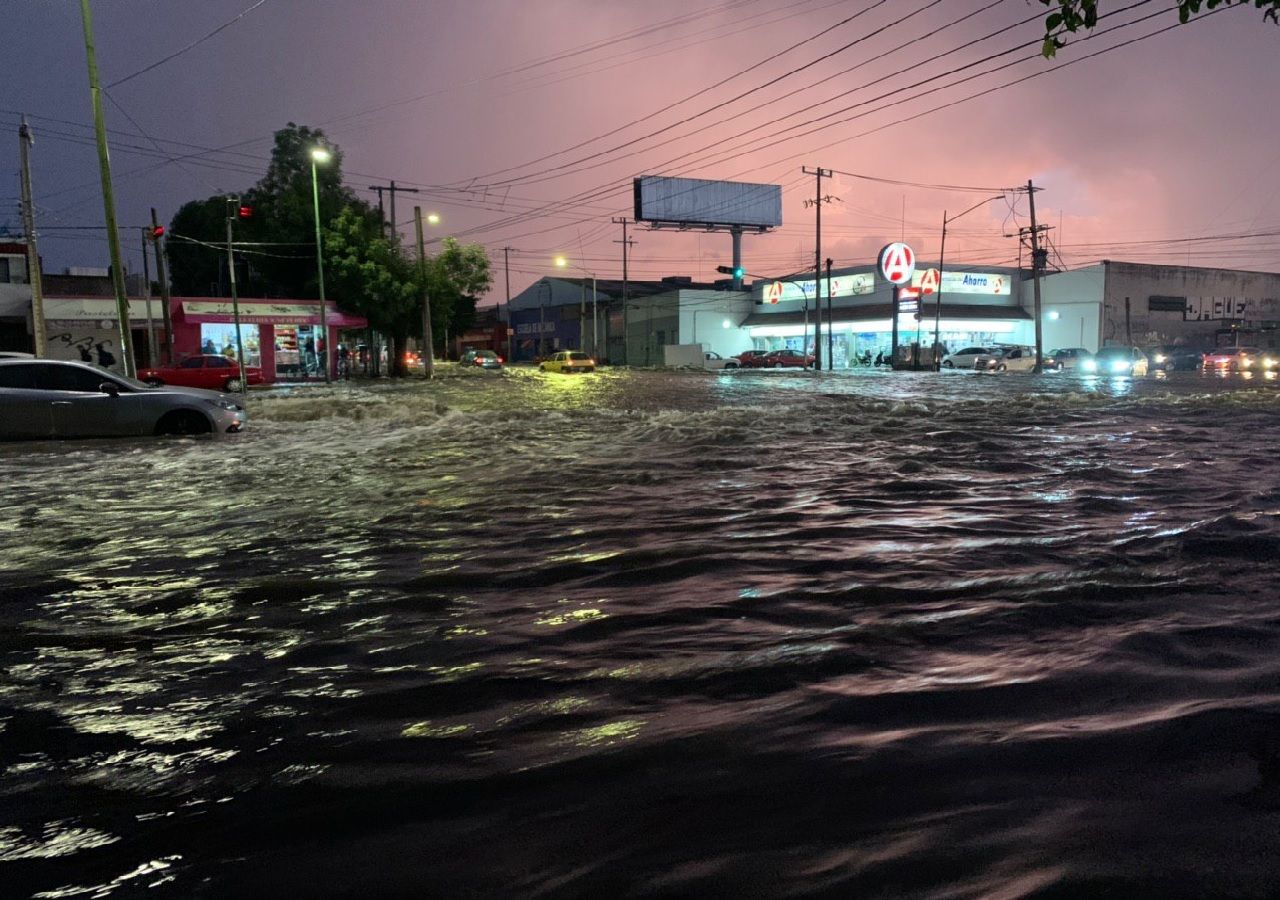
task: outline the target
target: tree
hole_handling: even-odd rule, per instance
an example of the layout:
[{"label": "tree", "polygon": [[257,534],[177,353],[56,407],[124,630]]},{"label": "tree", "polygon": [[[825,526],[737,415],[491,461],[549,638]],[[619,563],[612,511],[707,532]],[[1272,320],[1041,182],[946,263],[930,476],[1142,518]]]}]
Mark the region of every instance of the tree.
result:
[{"label": "tree", "polygon": [[[252,187],[240,192],[241,202],[253,210],[251,218],[235,223],[235,241],[256,242],[265,246],[237,254],[245,269],[237,267],[244,295],[298,298],[316,297],[318,289],[314,250],[314,214],[310,149],[322,145],[331,151],[331,161],[316,168],[321,222],[328,222],[349,206],[367,215],[374,215],[368,206],[342,185],[342,150],[328,142],[323,131],[291,123],[275,133],[275,142],[266,174]],[[178,295],[207,296],[221,294],[226,283],[225,255],[227,196],[218,195],[183,205],[170,224],[167,248],[172,283]]]},{"label": "tree", "polygon": [[[1098,0],[1040,0],[1044,5],[1056,9],[1045,18],[1045,37],[1042,52],[1046,58],[1052,58],[1058,49],[1065,46],[1067,34],[1092,29],[1098,21]],[[1208,10],[1235,5],[1253,5],[1264,12],[1264,19],[1280,25],[1280,0],[1175,0],[1181,22],[1185,23],[1203,8]]]},{"label": "tree", "polygon": [[[455,238],[447,237],[442,242],[440,253],[428,259],[426,272],[431,301],[433,332],[438,335],[445,333],[459,334],[474,324],[476,304],[480,296],[488,290],[492,282],[492,272],[486,249],[480,244],[461,244]],[[416,333],[421,336],[420,326]]]},{"label": "tree", "polygon": [[381,236],[381,225],[354,206],[342,210],[324,232],[323,243],[327,281],[342,309],[365,316],[373,327],[392,338],[391,375],[404,375],[403,360],[408,335],[414,330],[414,318],[420,319],[421,302],[417,269],[407,258],[398,244]]}]

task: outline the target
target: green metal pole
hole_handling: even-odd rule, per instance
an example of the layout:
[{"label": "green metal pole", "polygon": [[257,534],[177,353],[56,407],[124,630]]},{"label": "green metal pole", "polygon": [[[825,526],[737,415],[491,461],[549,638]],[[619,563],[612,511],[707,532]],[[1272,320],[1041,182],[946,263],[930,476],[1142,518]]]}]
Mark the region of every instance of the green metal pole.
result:
[{"label": "green metal pole", "polygon": [[331,381],[330,370],[328,362],[330,346],[328,338],[326,305],[322,249],[321,229],[316,162],[313,156],[311,161],[313,188],[313,201],[315,217],[315,237],[317,261],[319,297],[320,301],[320,325],[322,338],[324,342],[324,351],[319,356],[324,369],[324,379],[327,384]]},{"label": "green metal pole", "polygon": [[121,334],[122,365],[126,376],[135,377],[136,369],[129,319],[129,309],[125,286],[119,239],[116,222],[116,214],[105,125],[103,113],[89,0],[81,0],[81,8],[91,95],[95,124],[96,141],[99,160],[107,235],[111,260],[112,280]]}]

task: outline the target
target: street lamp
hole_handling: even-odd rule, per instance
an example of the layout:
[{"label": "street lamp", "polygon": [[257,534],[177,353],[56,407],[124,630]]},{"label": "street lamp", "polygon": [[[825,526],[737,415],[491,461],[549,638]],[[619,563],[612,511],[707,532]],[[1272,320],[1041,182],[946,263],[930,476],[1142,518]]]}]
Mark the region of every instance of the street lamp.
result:
[{"label": "street lamp", "polygon": [[[941,238],[938,271],[938,285],[935,294],[935,308],[934,365],[935,371],[940,371],[942,357],[940,351],[940,320],[944,278],[945,237],[948,223],[954,221],[994,200],[1002,199],[1001,195],[985,199],[955,216],[949,218],[944,209]],[[917,338],[917,361],[919,348]],[[922,308],[922,299],[917,301]]]},{"label": "street lamp", "polygon": [[321,232],[321,228],[318,187],[317,164],[327,164],[331,159],[331,152],[323,147],[315,147],[310,150],[315,226],[315,237],[320,309],[320,321],[321,339],[324,349],[318,353],[323,370],[325,383],[329,383],[331,379],[328,363],[329,342],[328,337]]},{"label": "street lamp", "polygon": [[598,309],[597,304],[596,275],[583,267],[569,262],[565,256],[556,256],[555,265],[560,268],[571,267],[591,277],[592,281],[592,304],[593,326],[592,331],[593,345],[592,356],[599,358],[598,335]]}]

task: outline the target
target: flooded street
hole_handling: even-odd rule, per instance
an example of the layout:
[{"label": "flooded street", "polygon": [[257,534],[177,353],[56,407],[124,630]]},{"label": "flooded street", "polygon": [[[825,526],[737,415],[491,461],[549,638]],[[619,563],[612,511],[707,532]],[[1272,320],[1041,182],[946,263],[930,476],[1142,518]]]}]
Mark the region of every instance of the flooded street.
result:
[{"label": "flooded street", "polygon": [[1191,375],[1141,381],[1007,375],[605,372],[578,377],[512,370],[398,385],[279,390],[250,397],[250,432],[238,438],[0,445],[0,891],[14,897],[289,896],[324,885],[333,895],[496,896],[742,895],[763,896],[1274,896],[1280,862],[1280,605],[1274,585],[1280,546],[1280,386]]}]

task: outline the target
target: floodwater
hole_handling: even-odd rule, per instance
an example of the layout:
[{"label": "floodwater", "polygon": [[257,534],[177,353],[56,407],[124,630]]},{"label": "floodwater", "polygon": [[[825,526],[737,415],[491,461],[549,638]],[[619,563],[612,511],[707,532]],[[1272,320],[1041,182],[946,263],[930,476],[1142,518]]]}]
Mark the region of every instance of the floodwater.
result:
[{"label": "floodwater", "polygon": [[250,433],[232,439],[0,445],[0,893],[7,897],[584,896],[696,895],[894,897],[1275,896],[1280,880],[1280,469],[1280,390],[1273,382],[1188,376],[1132,382],[1053,376],[606,372],[580,377],[509,371],[397,386],[310,388],[252,396]]}]

